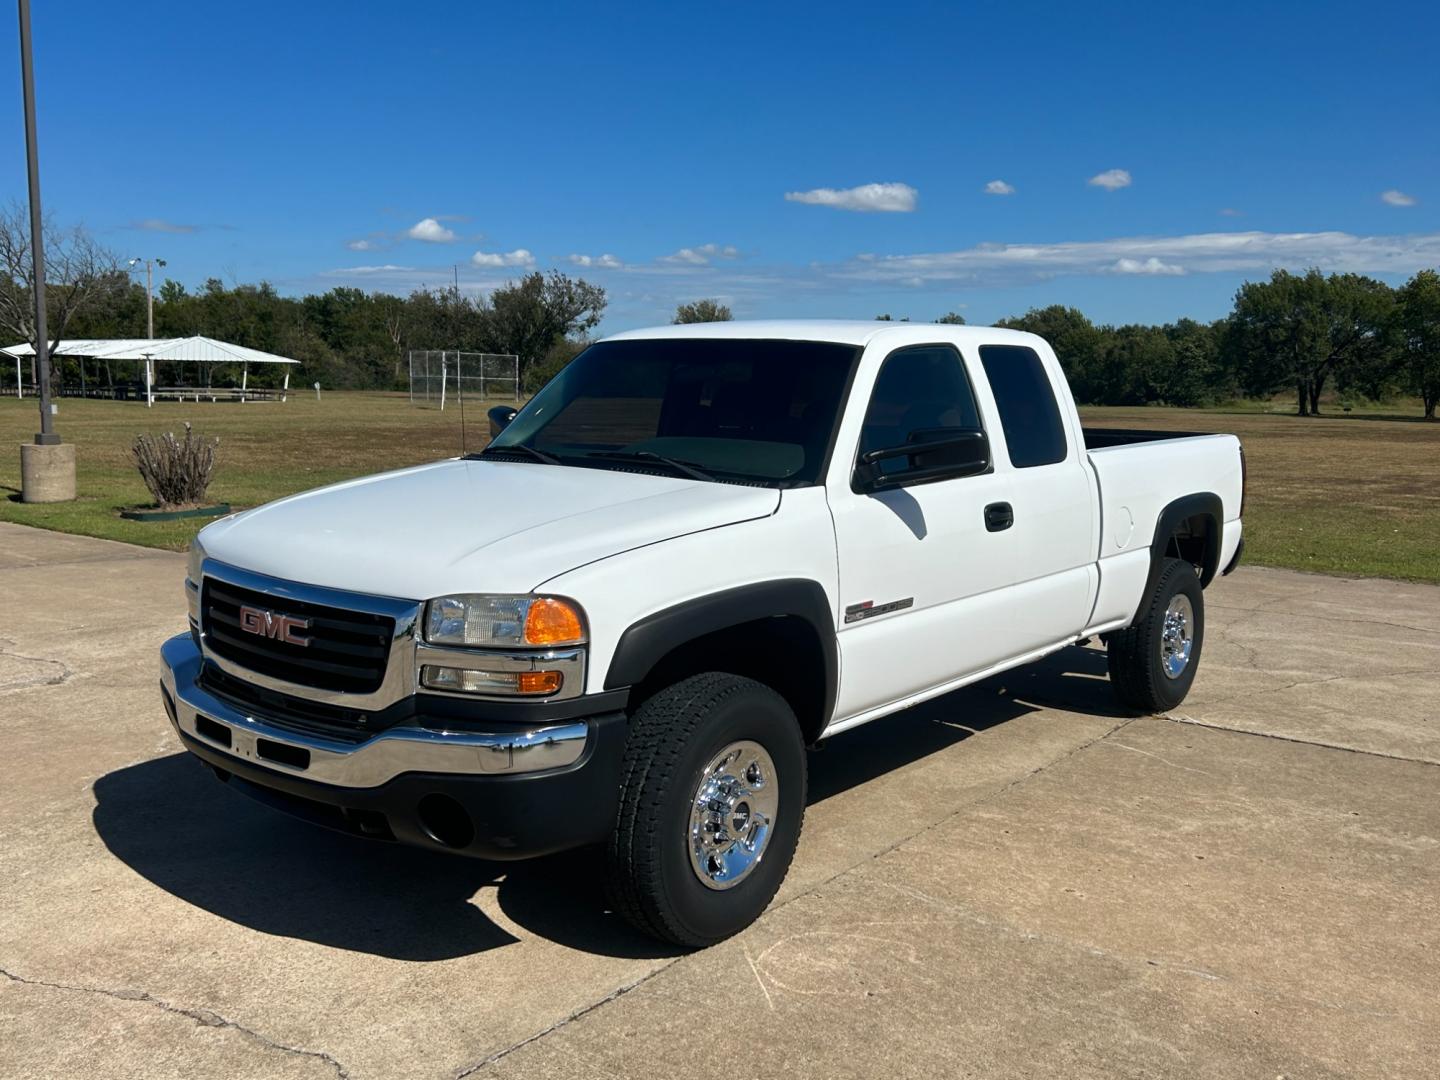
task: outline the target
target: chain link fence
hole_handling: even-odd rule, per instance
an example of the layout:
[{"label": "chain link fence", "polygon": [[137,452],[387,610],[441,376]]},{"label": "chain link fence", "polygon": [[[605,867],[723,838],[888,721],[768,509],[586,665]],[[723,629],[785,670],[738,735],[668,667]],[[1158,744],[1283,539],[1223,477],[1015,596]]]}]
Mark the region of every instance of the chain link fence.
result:
[{"label": "chain link fence", "polygon": [[410,399],[411,405],[443,408],[461,393],[473,401],[492,400],[520,400],[519,361],[516,355],[440,350],[413,350],[408,353]]}]

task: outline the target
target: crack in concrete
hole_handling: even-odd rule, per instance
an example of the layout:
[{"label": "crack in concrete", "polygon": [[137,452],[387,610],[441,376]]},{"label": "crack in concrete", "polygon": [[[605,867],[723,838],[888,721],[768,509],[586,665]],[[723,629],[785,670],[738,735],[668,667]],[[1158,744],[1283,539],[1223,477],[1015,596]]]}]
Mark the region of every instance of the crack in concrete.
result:
[{"label": "crack in concrete", "polygon": [[1278,693],[1297,688],[1307,687],[1348,680],[1354,681],[1365,680],[1378,681],[1420,675],[1432,675],[1435,671],[1431,668],[1416,669],[1372,674],[1349,675],[1339,674],[1310,679],[1298,679],[1279,686],[1247,691],[1240,695],[1210,699],[1196,698],[1193,703],[1207,707],[1229,703],[1241,698],[1249,700],[1259,696]]},{"label": "crack in concrete", "polygon": [[1171,768],[1207,776],[1217,775],[1207,771],[1176,763],[1158,754],[1116,741],[1110,741],[1103,744],[1104,746],[1134,752],[1158,761]]},{"label": "crack in concrete", "polygon": [[1215,624],[1206,628],[1216,634],[1220,644],[1230,646],[1242,652],[1241,666],[1262,674],[1270,674],[1259,667],[1259,651],[1254,647],[1244,643],[1234,636],[1236,627],[1258,618],[1261,613],[1257,610],[1250,610],[1247,618],[1236,619],[1224,624]]},{"label": "crack in concrete", "polygon": [[1325,615],[1308,612],[1296,612],[1282,611],[1265,605],[1286,601],[1288,597],[1265,601],[1255,607],[1243,607],[1231,605],[1207,604],[1208,611],[1241,611],[1251,615],[1268,615],[1346,624],[1374,625],[1407,630],[1424,634],[1437,634],[1437,627],[1423,627],[1383,620]]},{"label": "crack in concrete", "polygon": [[[1327,749],[1397,761],[1440,767],[1440,760],[1396,754],[1316,740],[1229,726],[1176,714],[1165,714],[1152,717],[1155,719],[1217,731]],[[1320,682],[1333,681],[1335,679],[1325,679]],[[1345,677],[1337,675],[1336,679]]]},{"label": "crack in concrete", "polygon": [[124,563],[144,561],[154,561],[185,554],[181,552],[174,552],[162,549],[155,549],[150,554],[127,555],[107,554],[90,557],[56,561],[39,560],[27,563],[0,565],[0,573],[8,572],[103,563]]},{"label": "crack in concrete", "polygon": [[545,1028],[468,1066],[463,1066],[453,1074],[453,1080],[463,1080],[509,1055],[600,1008],[622,997],[678,963],[684,956],[674,958],[660,967],[633,981],[618,988],[603,998],[579,1008]]},{"label": "crack in concrete", "polygon": [[117,990],[60,983],[20,976],[4,968],[0,968],[0,974],[11,981],[23,985],[108,997],[118,1000],[150,1004],[165,1012],[188,1018],[201,1026],[233,1030],[269,1049],[293,1055],[316,1058],[331,1067],[340,1080],[349,1080],[350,1075],[347,1069],[329,1053],[280,1043],[254,1030],[207,1009],[194,1009],[178,1006],[140,990]]},{"label": "crack in concrete", "polygon": [[[966,905],[954,903],[897,883],[879,880],[877,884],[941,909],[953,917],[962,918],[976,926],[1027,941],[1037,941],[1129,966],[1177,973],[1226,984],[1279,1001],[1364,1017],[1399,1020],[1406,1023],[1421,1024],[1419,1020],[1402,1014],[1364,1009],[1294,993],[1261,983],[1251,982],[1226,973],[1173,961],[1111,951],[1090,943],[1055,934],[1025,929],[1003,920],[990,917]],[[894,925],[928,925],[907,923]]]},{"label": "crack in concrete", "polygon": [[0,638],[0,656],[38,664],[55,666],[60,669],[59,674],[51,677],[34,678],[0,686],[0,694],[41,686],[62,685],[76,674],[64,661],[50,658],[30,656],[13,651],[14,642]]},{"label": "crack in concrete", "polygon": [[[1104,731],[992,791],[955,808],[947,814],[813,884],[785,900],[770,907],[761,915],[766,918],[801,899],[816,893],[857,868],[882,857],[928,832],[949,822],[961,814],[1002,796],[1015,788],[1100,742],[1141,718],[1131,717],[1120,720]],[[455,1072],[451,1080],[464,1080],[526,1046],[619,999],[663,973],[692,954],[684,954],[674,958],[652,971],[562,1018],[544,1029]]]}]

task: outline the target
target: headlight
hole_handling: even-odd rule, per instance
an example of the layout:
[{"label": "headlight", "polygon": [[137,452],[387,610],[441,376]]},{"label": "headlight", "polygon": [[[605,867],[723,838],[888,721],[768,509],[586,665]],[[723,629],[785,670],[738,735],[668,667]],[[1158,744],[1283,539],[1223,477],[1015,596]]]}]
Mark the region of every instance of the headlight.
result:
[{"label": "headlight", "polygon": [[201,581],[201,567],[206,554],[204,549],[197,536],[191,543],[188,556],[187,567],[187,580],[198,587]]},{"label": "headlight", "polygon": [[584,616],[580,608],[571,601],[558,598],[517,595],[478,595],[468,594],[433,599],[427,604],[425,639],[430,644],[457,646],[506,647],[579,645],[586,640]]}]

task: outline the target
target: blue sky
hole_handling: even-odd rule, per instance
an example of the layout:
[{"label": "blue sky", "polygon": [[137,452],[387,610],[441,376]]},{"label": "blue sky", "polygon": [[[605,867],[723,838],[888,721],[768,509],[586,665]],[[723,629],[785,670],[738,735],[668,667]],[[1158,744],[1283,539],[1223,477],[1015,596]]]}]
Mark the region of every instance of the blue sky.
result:
[{"label": "blue sky", "polygon": [[[1371,272],[1395,283],[1440,258],[1440,4],[1131,4],[645,5],[303,2],[195,5],[37,1],[34,13],[45,207],[62,223],[83,223],[123,256],[160,256],[178,281],[267,279],[289,294],[342,284],[394,291],[448,283],[456,264],[462,289],[485,290],[531,267],[560,267],[606,286],[612,296],[606,331],[666,320],[677,302],[710,295],[729,301],[738,317],[907,315],[925,321],[953,309],[980,323],[1049,303],[1075,304],[1101,322],[1222,316],[1238,284],[1280,265]],[[13,13],[0,21],[0,48],[11,77],[0,80],[0,199],[25,197],[18,57]]]}]

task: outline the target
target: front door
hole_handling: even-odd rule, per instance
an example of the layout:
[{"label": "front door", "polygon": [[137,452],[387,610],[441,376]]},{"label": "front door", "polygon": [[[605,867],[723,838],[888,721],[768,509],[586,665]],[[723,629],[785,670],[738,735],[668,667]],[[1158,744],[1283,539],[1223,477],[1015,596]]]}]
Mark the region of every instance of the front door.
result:
[{"label": "front door", "polygon": [[[1062,627],[1073,620],[1077,630],[1084,620],[1083,605],[1091,583],[1082,564],[1089,523],[1039,511],[1050,477],[1017,484],[1017,471],[1009,462],[996,404],[988,393],[975,393],[985,376],[951,344],[896,348],[878,363],[862,425],[838,451],[827,490],[836,531],[841,599],[839,636],[842,676],[835,720],[841,723],[1047,645],[1066,632]],[[945,428],[982,428],[991,442],[993,465],[986,473],[859,494],[847,480],[859,453],[942,437]],[[1041,531],[1063,526],[1077,533],[1052,559]],[[1076,468],[1071,502],[1082,509],[1091,496]],[[1053,576],[1072,560],[1071,549],[1081,553],[1079,574]],[[1050,612],[1045,605],[1057,599],[1062,610]]]}]

